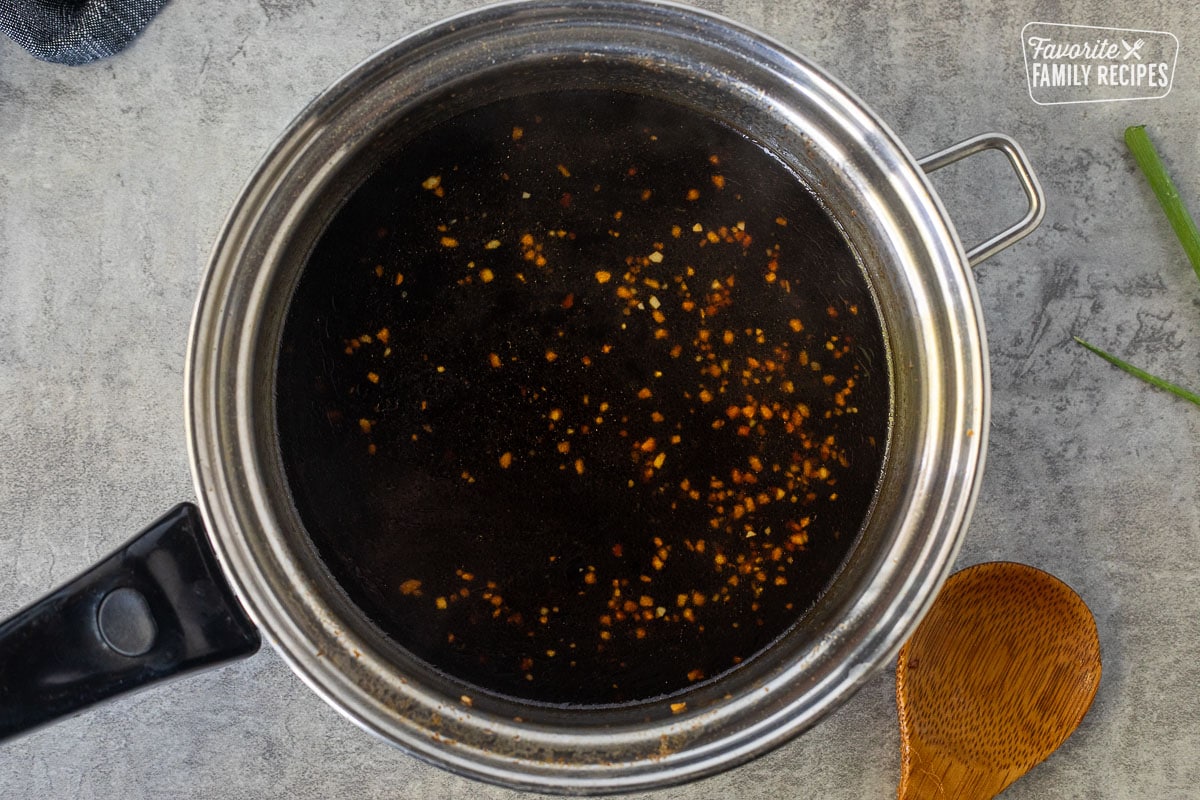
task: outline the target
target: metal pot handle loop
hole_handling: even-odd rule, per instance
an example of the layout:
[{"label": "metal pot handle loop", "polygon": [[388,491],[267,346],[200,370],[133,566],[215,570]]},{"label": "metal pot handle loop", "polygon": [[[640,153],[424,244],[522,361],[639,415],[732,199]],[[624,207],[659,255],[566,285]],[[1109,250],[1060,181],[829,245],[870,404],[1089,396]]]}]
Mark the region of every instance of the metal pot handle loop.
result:
[{"label": "metal pot handle loop", "polygon": [[973,267],[1023,238],[1033,231],[1042,221],[1045,211],[1045,198],[1039,182],[1024,152],[1017,142],[1007,135],[996,133],[986,133],[975,136],[918,160],[918,164],[927,174],[974,154],[990,149],[1002,152],[1008,159],[1015,172],[1028,201],[1029,207],[1024,217],[1017,223],[970,249],[966,253],[968,263]]}]

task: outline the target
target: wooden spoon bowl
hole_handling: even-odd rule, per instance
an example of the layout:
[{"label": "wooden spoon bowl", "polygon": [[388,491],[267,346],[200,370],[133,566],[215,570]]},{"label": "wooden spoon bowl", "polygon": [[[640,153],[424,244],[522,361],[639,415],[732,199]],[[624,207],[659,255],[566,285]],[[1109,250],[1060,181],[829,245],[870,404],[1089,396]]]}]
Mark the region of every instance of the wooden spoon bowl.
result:
[{"label": "wooden spoon bowl", "polygon": [[1021,564],[995,561],[967,568],[951,576],[914,634],[900,651],[897,669],[897,688],[902,754],[899,800],[946,798],[969,800],[992,798],[1059,747],[1079,725],[1095,696],[1101,675],[1100,647],[1094,617],[1081,598],[1068,586],[1046,572]]}]

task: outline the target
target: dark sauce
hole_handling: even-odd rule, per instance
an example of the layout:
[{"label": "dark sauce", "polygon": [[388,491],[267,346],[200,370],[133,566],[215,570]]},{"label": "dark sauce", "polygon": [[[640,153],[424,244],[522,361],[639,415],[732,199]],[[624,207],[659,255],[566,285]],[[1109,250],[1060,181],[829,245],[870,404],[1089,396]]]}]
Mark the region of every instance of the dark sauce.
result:
[{"label": "dark sauce", "polygon": [[676,691],[732,669],[787,631],[822,594],[846,557],[868,513],[881,469],[889,423],[889,376],[879,315],[854,252],[813,195],[770,154],[727,126],[660,100],[619,93],[563,92],[497,102],[438,124],[379,167],[333,219],[314,250],[289,311],[278,369],[278,420],[283,457],[297,509],[322,557],[349,597],[393,640],[449,675],[496,693],[552,703],[601,704],[644,699]]}]

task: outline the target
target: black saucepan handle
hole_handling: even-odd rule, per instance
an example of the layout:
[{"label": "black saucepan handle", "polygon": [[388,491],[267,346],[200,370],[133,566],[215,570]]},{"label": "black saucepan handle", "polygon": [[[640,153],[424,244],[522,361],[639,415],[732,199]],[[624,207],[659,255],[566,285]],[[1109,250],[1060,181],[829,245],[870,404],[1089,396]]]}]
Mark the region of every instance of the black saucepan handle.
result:
[{"label": "black saucepan handle", "polygon": [[95,566],[0,624],[0,740],[5,740],[119,694],[156,682],[256,652],[260,645],[260,635],[239,606],[206,539],[202,520],[195,506],[182,503]]}]

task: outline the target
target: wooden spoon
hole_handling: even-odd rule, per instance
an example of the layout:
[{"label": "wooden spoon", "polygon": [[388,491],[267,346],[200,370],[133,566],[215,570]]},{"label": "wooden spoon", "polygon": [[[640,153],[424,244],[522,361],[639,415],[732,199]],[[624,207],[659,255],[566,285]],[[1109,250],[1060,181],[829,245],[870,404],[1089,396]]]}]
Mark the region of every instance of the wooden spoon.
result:
[{"label": "wooden spoon", "polygon": [[996,562],[972,566],[951,576],[912,637],[900,651],[897,669],[897,688],[902,754],[899,800],[981,800],[992,798],[1058,748],[1078,726],[1094,699],[1101,675],[1099,642],[1094,617],[1081,598],[1063,582],[1040,570],[1016,563]]}]

